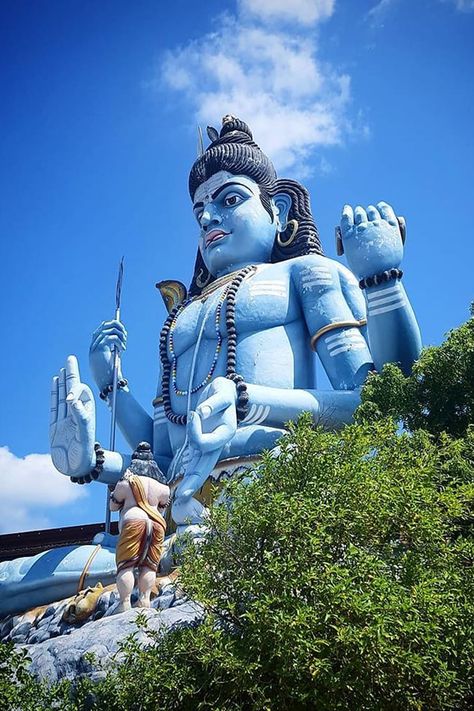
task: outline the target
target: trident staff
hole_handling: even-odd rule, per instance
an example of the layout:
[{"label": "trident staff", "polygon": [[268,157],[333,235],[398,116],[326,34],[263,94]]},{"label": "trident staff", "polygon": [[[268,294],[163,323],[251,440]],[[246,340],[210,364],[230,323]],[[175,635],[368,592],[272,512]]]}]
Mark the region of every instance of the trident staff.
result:
[{"label": "trident staff", "polygon": [[[113,374],[111,398],[111,419],[109,449],[111,451],[115,451],[116,417],[117,390],[118,380],[118,376],[120,368],[120,351],[118,347],[114,345],[113,352]],[[121,298],[124,266],[124,257],[122,257],[119,267],[116,289],[115,320],[120,321]],[[105,533],[110,534],[111,513],[110,508],[110,494],[114,487],[109,485],[106,502]]]}]

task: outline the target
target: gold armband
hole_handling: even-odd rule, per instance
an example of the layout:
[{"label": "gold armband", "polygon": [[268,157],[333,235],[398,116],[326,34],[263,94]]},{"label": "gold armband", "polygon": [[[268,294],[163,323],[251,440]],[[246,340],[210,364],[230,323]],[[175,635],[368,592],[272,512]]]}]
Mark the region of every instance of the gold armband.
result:
[{"label": "gold armband", "polygon": [[368,323],[366,319],[362,319],[360,320],[335,322],[327,325],[318,330],[311,338],[310,343],[312,350],[316,350],[316,344],[319,338],[331,331],[340,328],[360,328]]},{"label": "gold armband", "polygon": [[162,396],[157,396],[152,402],[153,407],[157,407],[162,404],[163,404],[163,400],[164,401]]}]

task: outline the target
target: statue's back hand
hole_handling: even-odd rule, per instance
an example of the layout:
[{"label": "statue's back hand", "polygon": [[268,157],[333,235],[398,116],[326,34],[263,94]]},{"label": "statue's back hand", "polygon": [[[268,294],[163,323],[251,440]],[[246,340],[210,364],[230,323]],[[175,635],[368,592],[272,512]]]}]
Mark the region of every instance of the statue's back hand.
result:
[{"label": "statue's back hand", "polygon": [[59,375],[53,378],[51,396],[50,436],[51,456],[55,467],[61,472],[69,476],[82,476],[86,474],[93,468],[95,461],[94,443],[95,439],[95,405],[92,393],[89,387],[81,382],[77,360],[74,356],[69,356],[66,361],[66,367],[61,369]]},{"label": "statue's back hand", "polygon": [[366,210],[358,205],[353,211],[351,205],[345,205],[342,212],[341,225],[341,232],[344,251],[350,268],[359,280],[399,266],[403,256],[403,242],[400,226],[404,223],[402,218],[397,218],[392,207],[384,202],[379,202],[376,207],[372,205],[368,206]]}]

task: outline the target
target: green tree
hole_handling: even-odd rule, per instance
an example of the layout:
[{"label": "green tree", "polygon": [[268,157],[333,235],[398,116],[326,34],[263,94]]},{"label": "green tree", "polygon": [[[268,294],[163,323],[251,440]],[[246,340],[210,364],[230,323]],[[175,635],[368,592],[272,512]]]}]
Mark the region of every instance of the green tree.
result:
[{"label": "green tree", "polygon": [[414,365],[412,374],[407,378],[395,364],[386,365],[381,374],[371,374],[363,390],[362,397],[363,403],[358,412],[359,419],[369,419],[389,415],[403,422],[409,430],[424,429],[436,435],[446,431],[456,437],[463,436],[474,421],[474,315],[463,325],[451,331],[441,345],[424,349],[419,360]]},{"label": "green tree", "polygon": [[474,689],[472,622],[474,617],[473,574],[474,543],[472,539],[474,439],[470,433],[464,441],[445,437],[436,444],[426,432],[399,435],[391,421],[349,426],[338,434],[315,429],[306,417],[282,439],[280,457],[265,456],[251,481],[232,481],[226,490],[233,504],[213,507],[208,538],[202,545],[187,547],[180,584],[207,611],[204,624],[158,639],[155,647],[145,652],[129,646],[124,665],[97,689],[97,709],[110,702],[128,709],[152,709],[159,702],[163,709],[400,709],[471,709]]},{"label": "green tree", "polygon": [[[180,583],[188,595],[203,606],[204,622],[163,635],[151,633],[153,644],[144,650],[132,637],[121,646],[121,664],[97,684],[85,680],[46,687],[28,677],[23,655],[0,654],[0,707],[24,711],[59,708],[63,711],[121,708],[131,711],[161,709],[241,709],[403,711],[409,709],[466,711],[474,706],[474,483],[473,370],[474,324],[472,320],[449,334],[443,345],[425,350],[408,379],[393,365],[369,379],[355,423],[334,434],[315,427],[306,415],[280,441],[280,456],[265,455],[253,475],[228,482],[220,503],[212,507],[206,541],[185,548]],[[399,432],[400,419],[406,431]]]},{"label": "green tree", "polygon": [[157,637],[153,647],[143,650],[131,639],[122,648],[122,664],[101,683],[82,681],[71,687],[38,688],[36,702],[31,706],[30,680],[17,677],[16,700],[24,687],[26,702],[3,708],[40,709],[107,709],[115,707],[129,710],[170,709],[358,709],[362,710],[469,709],[474,701],[473,639],[474,605],[473,565],[474,435],[469,430],[465,438],[453,439],[444,434],[437,442],[426,431],[398,434],[392,420],[347,426],[341,433],[324,432],[305,417],[282,439],[280,457],[266,455],[251,480],[231,481],[227,487],[228,500],[213,507],[206,542],[185,549],[181,583],[186,592],[203,606],[206,620],[200,625]]}]

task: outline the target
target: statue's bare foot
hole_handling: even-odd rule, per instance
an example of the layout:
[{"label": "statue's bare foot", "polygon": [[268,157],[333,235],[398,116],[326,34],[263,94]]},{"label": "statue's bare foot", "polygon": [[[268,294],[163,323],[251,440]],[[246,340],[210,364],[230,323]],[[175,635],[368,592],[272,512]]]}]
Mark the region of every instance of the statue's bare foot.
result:
[{"label": "statue's bare foot", "polygon": [[136,605],[137,608],[150,608],[151,606],[151,604],[150,599],[139,599]]},{"label": "statue's bare foot", "polygon": [[122,602],[119,602],[117,606],[113,612],[113,614],[119,614],[127,611],[131,609],[131,605],[130,600]]}]

